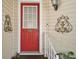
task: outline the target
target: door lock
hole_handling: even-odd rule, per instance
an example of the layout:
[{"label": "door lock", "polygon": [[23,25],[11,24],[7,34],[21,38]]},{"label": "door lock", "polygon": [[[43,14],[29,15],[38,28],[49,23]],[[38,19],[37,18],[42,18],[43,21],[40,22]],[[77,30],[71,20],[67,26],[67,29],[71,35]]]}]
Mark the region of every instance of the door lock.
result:
[{"label": "door lock", "polygon": [[32,29],[29,29],[29,32],[32,32]]}]

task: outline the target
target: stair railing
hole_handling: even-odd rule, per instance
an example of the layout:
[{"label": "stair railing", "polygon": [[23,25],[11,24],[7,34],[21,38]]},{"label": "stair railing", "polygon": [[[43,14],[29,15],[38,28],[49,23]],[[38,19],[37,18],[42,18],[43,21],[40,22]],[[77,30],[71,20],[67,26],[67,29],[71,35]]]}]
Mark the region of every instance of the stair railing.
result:
[{"label": "stair railing", "polygon": [[56,49],[55,51],[53,44],[52,46],[52,41],[50,41],[49,36],[48,38],[47,32],[44,32],[45,37],[44,35],[45,39],[44,37],[44,57],[47,57],[49,59],[59,59],[59,57],[60,56],[56,55],[57,54]]}]

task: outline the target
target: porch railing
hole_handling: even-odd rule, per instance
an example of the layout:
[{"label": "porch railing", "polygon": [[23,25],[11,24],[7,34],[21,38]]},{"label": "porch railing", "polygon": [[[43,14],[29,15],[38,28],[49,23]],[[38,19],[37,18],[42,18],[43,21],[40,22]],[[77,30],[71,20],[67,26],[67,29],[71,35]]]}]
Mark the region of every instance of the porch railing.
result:
[{"label": "porch railing", "polygon": [[57,54],[56,50],[55,50],[51,40],[49,39],[48,35],[45,35],[48,33],[44,32],[44,38],[45,36],[44,41],[44,57],[47,57],[49,59],[59,59],[59,55],[55,55]]}]

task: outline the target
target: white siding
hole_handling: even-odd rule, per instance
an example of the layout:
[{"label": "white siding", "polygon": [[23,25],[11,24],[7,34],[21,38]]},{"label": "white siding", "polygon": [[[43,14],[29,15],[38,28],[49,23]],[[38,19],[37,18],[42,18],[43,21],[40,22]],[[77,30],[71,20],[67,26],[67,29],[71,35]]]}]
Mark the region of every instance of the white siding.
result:
[{"label": "white siding", "polygon": [[[2,54],[3,59],[11,59],[12,56],[16,53],[17,49],[17,28],[18,22],[17,24],[18,19],[17,16],[18,18],[17,14],[18,16],[17,10],[18,12],[17,5],[17,0],[2,0],[2,9],[3,13],[2,16],[3,20],[2,18],[3,24],[2,23],[3,27],[2,30],[3,28],[2,32],[3,34],[1,35],[3,35],[2,39],[3,37],[2,41],[3,45],[2,49],[4,50],[2,50],[3,56]],[[4,32],[4,27],[5,15],[6,15],[9,14],[11,19],[13,31],[11,32]]]},{"label": "white siding", "polygon": [[[49,39],[51,39],[52,42],[57,52],[61,51],[65,51],[65,52],[70,50],[71,51],[77,52],[74,50],[76,50],[75,46],[76,48],[76,41],[75,43],[76,39],[76,33],[75,35],[76,28],[75,30],[76,27],[75,25],[76,21],[75,11],[76,13],[75,8],[76,10],[75,3],[76,5],[75,0],[60,0],[60,4],[57,11],[55,11],[51,3],[51,0],[43,0],[43,27],[44,31],[47,23],[48,24],[47,31],[48,31]],[[57,22],[57,18],[63,15],[68,16],[70,18],[69,21],[72,25],[73,27],[73,28],[72,32],[68,33],[62,33],[64,34],[56,32],[55,29],[55,25]]]}]

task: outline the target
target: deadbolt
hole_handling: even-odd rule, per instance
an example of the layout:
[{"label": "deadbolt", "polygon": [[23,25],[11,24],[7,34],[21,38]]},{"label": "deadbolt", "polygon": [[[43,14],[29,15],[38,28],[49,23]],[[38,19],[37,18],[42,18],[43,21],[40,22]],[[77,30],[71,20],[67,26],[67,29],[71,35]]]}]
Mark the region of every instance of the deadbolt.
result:
[{"label": "deadbolt", "polygon": [[32,29],[29,29],[29,32],[32,32]]}]

